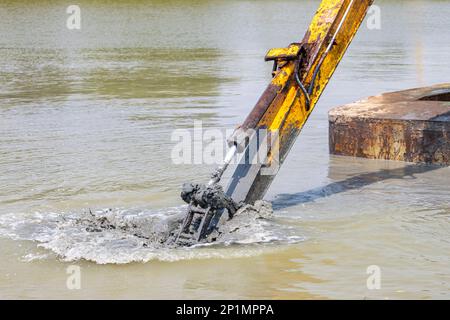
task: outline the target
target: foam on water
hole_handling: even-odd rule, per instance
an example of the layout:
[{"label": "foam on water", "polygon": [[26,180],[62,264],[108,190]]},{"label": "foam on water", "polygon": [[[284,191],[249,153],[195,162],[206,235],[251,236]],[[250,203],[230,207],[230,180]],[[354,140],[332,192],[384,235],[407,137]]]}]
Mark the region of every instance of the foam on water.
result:
[{"label": "foam on water", "polygon": [[[63,261],[89,260],[99,264],[117,263],[146,262],[151,260],[172,261],[205,258],[228,258],[252,256],[276,249],[277,246],[267,244],[296,242],[304,240],[292,232],[288,227],[276,222],[267,210],[260,213],[251,208],[236,215],[234,219],[224,224],[220,234],[215,234],[216,241],[191,247],[176,247],[169,245],[170,239],[180,226],[186,207],[182,206],[158,210],[128,209],[109,209],[96,211],[49,213],[19,214],[6,214],[0,216],[0,236],[18,240],[27,240],[36,242],[39,247],[53,253]],[[45,259],[52,255],[40,253],[28,253],[22,260],[28,261]]]}]

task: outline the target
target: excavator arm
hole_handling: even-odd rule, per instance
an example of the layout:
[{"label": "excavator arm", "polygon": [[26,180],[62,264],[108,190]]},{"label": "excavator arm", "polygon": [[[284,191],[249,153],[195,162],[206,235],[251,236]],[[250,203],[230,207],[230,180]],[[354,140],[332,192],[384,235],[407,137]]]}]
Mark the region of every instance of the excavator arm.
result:
[{"label": "excavator arm", "polygon": [[[241,203],[250,203],[263,198],[268,188],[276,175],[276,171],[269,174],[263,172],[269,167],[280,167],[283,163],[301,130],[311,113],[365,17],[373,0],[323,0],[312,21],[303,39],[299,42],[290,44],[287,48],[270,49],[264,60],[274,62],[273,78],[252,110],[242,124],[229,139],[229,151],[223,165],[214,172],[208,185],[193,185],[185,186],[183,199],[189,203],[188,215],[178,238],[193,235],[197,241],[203,240],[217,225],[225,209],[231,216]],[[249,161],[252,141],[258,140],[257,149],[261,147],[258,131],[264,131],[267,135],[270,145],[264,153],[265,158],[258,161]],[[195,214],[201,215],[201,222],[193,228],[191,227]],[[232,159],[237,153],[240,157],[239,164],[234,166],[229,165]],[[223,175],[228,176],[228,182],[222,185],[221,180]],[[213,199],[215,204],[211,205]]]}]

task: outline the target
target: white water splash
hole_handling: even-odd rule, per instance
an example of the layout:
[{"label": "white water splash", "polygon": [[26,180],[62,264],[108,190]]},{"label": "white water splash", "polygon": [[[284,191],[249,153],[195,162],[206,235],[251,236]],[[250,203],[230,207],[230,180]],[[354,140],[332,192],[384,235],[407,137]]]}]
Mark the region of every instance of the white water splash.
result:
[{"label": "white water splash", "polygon": [[[215,258],[228,258],[252,256],[275,249],[264,244],[276,242],[290,243],[304,240],[303,238],[288,232],[289,228],[285,228],[281,225],[274,223],[270,214],[257,214],[251,210],[238,215],[232,220],[224,224],[223,230],[214,243],[203,244],[187,248],[176,248],[167,245],[167,240],[179,227],[185,212],[185,206],[161,210],[123,209],[110,209],[91,212],[47,213],[21,214],[8,214],[0,216],[0,236],[18,240],[27,240],[37,242],[38,247],[43,248],[55,254],[64,261],[88,260],[99,264],[145,262],[152,260],[171,261],[190,259]],[[30,253],[23,257],[22,261],[29,261],[48,258],[45,254]]]}]

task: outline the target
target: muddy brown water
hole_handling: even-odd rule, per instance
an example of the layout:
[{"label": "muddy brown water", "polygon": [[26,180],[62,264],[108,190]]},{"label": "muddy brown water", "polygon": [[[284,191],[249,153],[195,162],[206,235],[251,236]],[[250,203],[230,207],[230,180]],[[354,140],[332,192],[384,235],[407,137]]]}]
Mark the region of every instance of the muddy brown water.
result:
[{"label": "muddy brown water", "polygon": [[[90,209],[101,214],[107,212],[119,225],[125,221],[148,233],[167,222],[166,217],[182,211],[179,190],[184,181],[206,182],[211,166],[173,164],[170,157],[172,130],[192,127],[194,119],[202,120],[205,128],[230,128],[242,121],[270,79],[271,66],[262,61],[267,48],[285,46],[301,38],[320,1],[84,1],[77,1],[82,13],[82,30],[72,32],[65,27],[66,1],[35,2],[6,0],[0,3],[0,231],[0,298],[421,298],[450,298],[450,168],[328,156],[328,109],[374,94],[449,81],[450,40],[450,1],[375,1],[381,8],[381,30],[370,30],[364,24],[267,195],[275,209],[274,218],[260,220],[233,240],[220,245],[176,250],[143,247],[141,238],[117,229],[102,233],[88,232],[72,223]],[[68,290],[66,284],[70,264],[81,267],[81,290]],[[367,289],[367,268],[375,264],[381,271],[381,289]]]}]

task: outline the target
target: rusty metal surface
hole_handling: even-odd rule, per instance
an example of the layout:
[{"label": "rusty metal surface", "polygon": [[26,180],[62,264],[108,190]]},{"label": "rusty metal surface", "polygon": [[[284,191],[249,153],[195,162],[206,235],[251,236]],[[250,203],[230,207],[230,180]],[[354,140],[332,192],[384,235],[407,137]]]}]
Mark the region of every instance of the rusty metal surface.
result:
[{"label": "rusty metal surface", "polygon": [[450,84],[442,84],[434,86],[384,94],[344,106],[335,108],[329,112],[329,131],[330,153],[334,154],[379,159],[396,160],[419,163],[428,163],[450,165],[450,103],[447,96],[450,91]]}]

